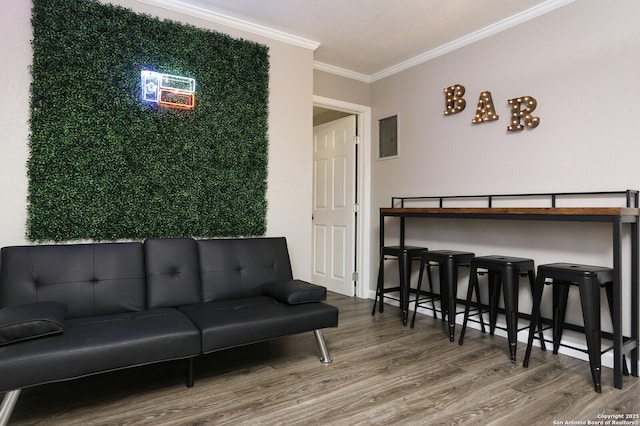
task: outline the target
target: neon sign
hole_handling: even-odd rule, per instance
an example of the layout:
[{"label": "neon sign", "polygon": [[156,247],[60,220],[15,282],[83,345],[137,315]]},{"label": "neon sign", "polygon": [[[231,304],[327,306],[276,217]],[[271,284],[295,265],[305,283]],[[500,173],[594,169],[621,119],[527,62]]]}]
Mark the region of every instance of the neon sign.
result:
[{"label": "neon sign", "polygon": [[195,105],[195,79],[186,77],[164,74],[146,70],[141,70],[142,101],[156,103],[159,105],[172,108],[187,109],[192,109]]}]

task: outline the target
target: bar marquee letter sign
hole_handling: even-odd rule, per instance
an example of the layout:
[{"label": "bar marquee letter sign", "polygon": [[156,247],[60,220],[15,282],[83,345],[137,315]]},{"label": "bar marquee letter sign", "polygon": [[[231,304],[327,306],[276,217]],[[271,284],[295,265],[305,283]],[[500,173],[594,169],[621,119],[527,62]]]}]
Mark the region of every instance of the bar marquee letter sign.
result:
[{"label": "bar marquee letter sign", "polygon": [[[526,127],[532,129],[536,127],[540,124],[540,118],[532,115],[537,106],[537,100],[529,95],[511,99],[506,102],[511,106],[511,124],[506,129],[511,132],[521,131]],[[465,93],[465,87],[461,85],[457,84],[443,89],[445,97],[445,106],[444,115],[450,115],[462,112],[466,106],[466,101],[463,97]],[[476,110],[476,114],[472,120],[472,124],[478,124],[499,119],[492,99],[491,92],[485,91],[480,94]]]}]

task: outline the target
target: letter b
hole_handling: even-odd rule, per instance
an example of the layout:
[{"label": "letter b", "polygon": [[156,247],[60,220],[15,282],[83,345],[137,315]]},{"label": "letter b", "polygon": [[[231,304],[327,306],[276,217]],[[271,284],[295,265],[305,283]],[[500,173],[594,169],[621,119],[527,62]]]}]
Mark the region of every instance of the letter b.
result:
[{"label": "letter b", "polygon": [[444,115],[448,115],[458,113],[464,110],[466,105],[466,101],[463,97],[465,91],[465,87],[457,84],[446,88],[442,90],[445,94],[445,102],[446,106],[445,108]]}]

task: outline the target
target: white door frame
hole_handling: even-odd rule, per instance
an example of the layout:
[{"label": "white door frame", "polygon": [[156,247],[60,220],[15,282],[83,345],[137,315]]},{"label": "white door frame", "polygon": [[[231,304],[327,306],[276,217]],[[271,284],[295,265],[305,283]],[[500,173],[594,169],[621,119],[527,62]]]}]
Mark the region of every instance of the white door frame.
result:
[{"label": "white door frame", "polygon": [[324,108],[346,112],[357,115],[358,125],[358,134],[360,138],[357,160],[357,189],[359,196],[358,203],[360,207],[358,214],[357,231],[357,244],[356,259],[359,278],[355,297],[364,298],[369,298],[371,278],[370,274],[371,268],[369,252],[371,254],[371,211],[370,207],[371,193],[371,172],[370,168],[372,151],[371,138],[371,107],[314,95],[312,105]]}]

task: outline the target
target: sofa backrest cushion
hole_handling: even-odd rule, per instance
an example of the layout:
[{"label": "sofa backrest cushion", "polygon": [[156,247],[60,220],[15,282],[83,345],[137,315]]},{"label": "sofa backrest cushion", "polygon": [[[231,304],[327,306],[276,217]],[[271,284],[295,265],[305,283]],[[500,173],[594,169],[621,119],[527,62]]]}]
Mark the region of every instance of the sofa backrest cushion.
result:
[{"label": "sofa backrest cushion", "polygon": [[286,239],[280,236],[276,238],[211,239],[197,241],[204,301],[206,302],[262,295],[262,285],[268,282],[293,279]]},{"label": "sofa backrest cushion", "polygon": [[0,273],[0,307],[12,306],[45,301],[54,301],[66,305],[66,318],[136,311],[145,309],[145,279],[143,245],[139,242],[117,243],[22,246],[4,247],[1,252]]},{"label": "sofa backrest cushion", "polygon": [[169,307],[174,307],[202,302],[202,294],[196,242],[190,238],[154,238],[145,240],[146,271],[148,288],[147,293],[147,304],[148,308]]}]

